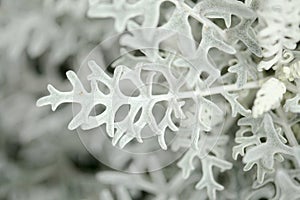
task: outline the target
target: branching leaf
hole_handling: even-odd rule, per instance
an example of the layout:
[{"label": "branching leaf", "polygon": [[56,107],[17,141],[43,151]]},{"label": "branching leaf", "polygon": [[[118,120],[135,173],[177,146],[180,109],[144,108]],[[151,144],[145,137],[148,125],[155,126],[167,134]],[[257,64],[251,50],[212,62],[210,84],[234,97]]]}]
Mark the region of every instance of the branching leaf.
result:
[{"label": "branching leaf", "polygon": [[300,94],[297,94],[296,96],[290,99],[286,100],[284,107],[285,111],[287,112],[289,111],[295,113],[300,113],[300,103],[299,105],[300,98]]}]

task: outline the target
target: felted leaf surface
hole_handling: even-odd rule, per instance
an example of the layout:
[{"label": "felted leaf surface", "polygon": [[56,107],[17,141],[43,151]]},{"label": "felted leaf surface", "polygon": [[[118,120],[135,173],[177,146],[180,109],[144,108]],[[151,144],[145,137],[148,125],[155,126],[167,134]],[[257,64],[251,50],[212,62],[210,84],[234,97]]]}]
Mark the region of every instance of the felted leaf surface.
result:
[{"label": "felted leaf surface", "polygon": [[[91,129],[106,124],[106,129],[109,136],[113,138],[113,145],[119,143],[122,148],[130,141],[135,138],[142,143],[141,131],[147,124],[158,137],[158,141],[163,149],[167,148],[164,137],[167,127],[176,132],[177,128],[172,120],[172,111],[178,117],[182,117],[183,114],[180,110],[183,103],[177,101],[175,96],[171,93],[160,95],[152,95],[152,82],[155,72],[160,72],[165,75],[166,80],[169,84],[169,89],[173,91],[178,90],[178,80],[170,72],[167,68],[155,67],[150,64],[146,65],[137,66],[135,70],[131,70],[124,66],[117,67],[112,78],[107,75],[94,61],[90,61],[89,66],[92,72],[88,79],[91,83],[91,92],[86,91],[75,73],[71,71],[67,72],[67,76],[73,87],[73,90],[69,92],[60,92],[50,85],[48,87],[50,95],[42,98],[36,103],[39,106],[50,104],[54,111],[61,103],[76,103],[81,104],[81,109],[72,120],[69,125],[69,129],[73,130],[81,126],[84,129]],[[126,79],[131,80],[140,94],[138,97],[124,95],[121,91],[119,83],[122,79]],[[159,123],[157,123],[152,111],[155,104],[162,101],[169,102],[165,115]],[[117,110],[123,105],[130,105],[130,109],[127,116],[121,122],[116,122],[115,118]],[[91,116],[94,107],[99,104],[105,106],[105,110],[101,113],[95,116]],[[154,71],[148,71],[146,82],[142,82],[140,74],[142,69]],[[105,84],[110,92],[106,94],[98,88],[98,82]],[[139,118],[135,120],[140,109],[141,111]]]},{"label": "felted leaf surface", "polygon": [[[257,145],[257,140],[255,146],[248,149],[247,150],[243,159],[243,162],[246,163],[245,169],[247,170],[252,168],[255,163],[258,169],[258,181],[261,182],[263,181],[264,175],[267,171],[271,172],[274,168],[274,160],[277,155],[284,154],[292,154],[292,148],[284,144],[280,138],[281,137],[275,129],[270,115],[265,115],[263,121],[263,126],[261,130],[258,130],[258,134],[265,134],[264,137],[266,137],[266,142],[263,143],[259,142],[260,144]],[[264,152],[263,154],[259,152]]]},{"label": "felted leaf surface", "polygon": [[296,96],[290,99],[286,100],[284,107],[285,111],[287,112],[289,111],[295,113],[299,113],[300,111],[300,103],[299,105],[300,98],[300,94],[297,94]]},{"label": "felted leaf surface", "polygon": [[[289,2],[282,0],[274,1],[269,0],[261,2],[261,5],[259,11],[260,18],[262,19],[262,29],[258,34],[258,39],[263,49],[263,55],[264,59],[259,63],[258,68],[260,70],[264,69],[265,70],[272,68],[276,69],[282,63],[284,63],[286,58],[284,58],[283,53],[285,49],[292,50],[296,48],[296,43],[300,40],[299,31],[300,17],[299,10],[300,2],[296,0],[288,1]],[[281,9],[273,9],[277,7]]]},{"label": "felted leaf surface", "polygon": [[[200,190],[206,188],[208,196],[212,199],[216,199],[216,191],[225,189],[223,186],[216,182],[213,176],[213,167],[217,167],[221,169],[221,171],[227,170],[231,168],[232,164],[222,158],[224,155],[222,152],[222,145],[226,145],[228,137],[223,136],[219,137],[217,142],[215,136],[206,136],[204,132],[200,137],[198,144],[198,150],[194,148],[190,148],[185,154],[181,160],[177,164],[182,170],[184,178],[188,178],[195,167],[193,163],[194,158],[200,159],[202,168],[202,176],[201,180],[197,183],[196,188]],[[215,156],[210,155],[211,151]]]}]

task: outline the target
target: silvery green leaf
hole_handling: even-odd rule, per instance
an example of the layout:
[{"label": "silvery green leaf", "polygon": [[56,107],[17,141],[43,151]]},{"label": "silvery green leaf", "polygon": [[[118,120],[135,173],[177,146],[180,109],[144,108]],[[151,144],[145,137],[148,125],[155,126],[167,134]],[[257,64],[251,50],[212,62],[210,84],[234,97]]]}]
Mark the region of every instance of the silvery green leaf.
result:
[{"label": "silvery green leaf", "polygon": [[[271,68],[277,69],[281,64],[290,61],[289,58],[284,56],[284,49],[291,50],[296,49],[296,43],[300,40],[299,31],[300,18],[298,13],[299,11],[298,9],[300,5],[298,1],[290,1],[288,2],[280,0],[281,1],[271,1],[267,1],[261,2],[260,9],[258,10],[259,14],[259,18],[262,18],[261,23],[262,29],[258,33],[258,40],[260,44],[263,49],[263,53],[262,55],[264,59],[259,63],[258,68],[260,70],[267,70]],[[279,7],[282,9],[273,9]],[[284,17],[277,17],[279,16],[286,16]]]},{"label": "silvery green leaf", "polygon": [[[258,168],[261,168],[261,170],[271,171],[274,170],[274,156],[277,154],[287,154],[291,155],[292,153],[292,148],[282,143],[278,134],[274,127],[271,116],[266,114],[263,120],[263,128],[261,131],[265,132],[266,136],[266,142],[255,146],[246,151],[245,157],[243,158],[243,162],[247,164],[245,166],[247,170],[253,167],[254,164],[256,164]],[[258,181],[261,182],[263,181],[264,175],[262,175]],[[260,152],[264,152],[264,154],[258,153]]]},{"label": "silvery green leaf", "polygon": [[300,96],[298,93],[296,96],[290,99],[286,100],[284,107],[285,111],[287,112],[289,111],[295,113],[299,113],[300,111],[300,106],[299,104]]},{"label": "silvery green leaf", "polygon": [[[211,145],[221,146],[226,145],[226,142],[224,143],[221,142],[219,143],[214,140],[217,139],[213,136],[206,136],[205,134],[201,134],[200,139],[198,143],[198,149],[190,148],[185,154],[181,160],[177,164],[182,170],[184,179],[187,179],[195,168],[193,161],[195,157],[196,158],[200,159],[202,168],[202,176],[201,180],[197,183],[196,188],[200,190],[206,188],[208,196],[212,199],[216,199],[216,190],[224,190],[224,187],[215,181],[212,171],[212,167],[215,166],[219,168],[223,171],[230,169],[232,166],[232,164],[221,157],[216,148],[211,149]],[[209,155],[211,150],[216,156]],[[226,140],[226,136],[219,139]]]},{"label": "silvery green leaf", "polygon": [[237,57],[238,58],[230,61],[231,66],[228,68],[228,72],[235,73],[237,74],[237,78],[236,82],[239,87],[240,87],[247,83],[248,79],[251,78],[254,80],[258,79],[257,78],[257,71],[255,67],[255,63],[250,59],[245,60],[246,55],[250,56],[249,52],[244,52],[240,53],[237,53],[236,55]]},{"label": "silvery green leaf", "polygon": [[278,186],[279,191],[277,192],[280,192],[279,199],[281,200],[288,199],[295,200],[300,198],[300,194],[299,192],[300,186],[294,182],[292,178],[282,169],[279,169],[277,173],[276,174],[276,182]]},{"label": "silvery green leaf", "polygon": [[223,92],[222,94],[225,98],[230,104],[231,105],[232,115],[233,117],[237,116],[237,112],[238,113],[244,116],[247,116],[252,112],[248,109],[246,109],[238,102],[237,97],[238,99],[238,95],[233,93],[234,94],[226,93],[228,92]]}]

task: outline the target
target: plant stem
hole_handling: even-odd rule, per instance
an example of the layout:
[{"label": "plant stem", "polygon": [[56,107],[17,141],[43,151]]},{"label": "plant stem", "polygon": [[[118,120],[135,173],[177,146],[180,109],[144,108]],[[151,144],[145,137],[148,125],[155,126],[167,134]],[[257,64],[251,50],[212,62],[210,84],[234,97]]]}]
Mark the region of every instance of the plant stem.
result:
[{"label": "plant stem", "polygon": [[254,82],[249,82],[244,85],[243,87],[239,87],[235,84],[228,85],[222,86],[211,88],[206,90],[201,93],[202,96],[206,96],[210,95],[219,94],[225,91],[229,92],[232,91],[236,91],[248,89],[260,88],[261,84],[261,82],[259,81],[252,81]]},{"label": "plant stem", "polygon": [[277,112],[281,120],[281,124],[284,130],[286,136],[290,145],[293,146],[297,146],[299,145],[292,130],[291,131],[291,127],[289,126],[287,118],[284,112],[281,107],[277,109]]},{"label": "plant stem", "polygon": [[208,96],[213,95],[220,94],[226,91],[227,92],[238,91],[242,90],[251,89],[260,88],[261,85],[263,81],[261,80],[257,81],[255,81],[246,83],[244,86],[240,87],[237,86],[237,84],[232,84],[223,86],[219,86],[205,89],[206,90],[198,91],[190,91],[179,93],[178,98],[190,98],[198,96]]}]

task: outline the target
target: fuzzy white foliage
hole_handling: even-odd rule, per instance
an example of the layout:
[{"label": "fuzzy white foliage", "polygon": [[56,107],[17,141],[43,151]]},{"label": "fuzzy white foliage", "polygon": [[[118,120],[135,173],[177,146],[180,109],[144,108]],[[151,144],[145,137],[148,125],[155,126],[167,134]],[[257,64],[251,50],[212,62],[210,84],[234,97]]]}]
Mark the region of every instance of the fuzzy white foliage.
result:
[{"label": "fuzzy white foliage", "polygon": [[295,113],[300,113],[300,103],[299,105],[300,98],[300,94],[297,94],[296,96],[290,99],[286,100],[284,107],[287,113],[289,111]]},{"label": "fuzzy white foliage", "polygon": [[[149,172],[149,177],[144,174],[130,174],[121,172],[105,171],[101,172],[97,174],[97,179],[102,183],[110,185],[115,187],[117,199],[120,200],[129,200],[134,199],[134,192],[145,191],[154,196],[154,199],[165,200],[171,199],[174,200],[180,200],[182,195],[182,191],[189,186],[194,183],[198,176],[196,176],[188,180],[183,179],[181,173],[171,174],[164,173],[162,170],[157,171]],[[160,165],[159,161],[155,158],[150,156],[150,157],[143,161],[144,166],[147,168]],[[133,165],[130,167],[133,169],[139,166]],[[188,196],[192,196],[192,194],[188,194]]]},{"label": "fuzzy white foliage", "polygon": [[[150,48],[158,48],[159,43],[175,32],[182,35],[178,40],[179,48],[185,57],[189,62],[191,68],[186,78],[191,80],[188,83],[189,87],[193,87],[200,81],[199,76],[203,73],[209,73],[209,77],[203,82],[210,86],[220,75],[219,70],[209,60],[208,55],[209,49],[216,48],[229,54],[237,53],[233,45],[239,41],[244,43],[250,51],[259,56],[261,55],[261,50],[253,35],[253,30],[251,26],[256,16],[254,12],[242,3],[237,1],[223,0],[211,1],[207,0],[197,3],[193,6],[188,6],[184,1],[168,0],[143,0],[131,2],[125,0],[119,1],[117,0],[112,2],[90,1],[90,7],[88,15],[95,18],[105,18],[110,17],[115,19],[115,26],[118,33],[126,29],[131,30],[141,28],[156,28],[159,30],[167,30],[167,34],[164,35],[152,42]],[[192,28],[189,21],[190,16],[194,18],[203,25],[201,42],[198,47],[195,47],[193,34],[192,33]],[[158,18],[165,17],[163,12],[161,17],[159,11],[159,6],[166,2],[174,4],[176,8],[168,18],[167,22],[158,27]],[[131,37],[126,37],[126,41],[130,40],[132,42],[126,42],[126,47],[129,43],[131,48],[133,45],[135,49],[143,49],[147,46],[143,42],[141,46],[141,38],[134,35]],[[220,29],[213,23],[209,19],[219,18],[223,19],[228,27],[225,31]],[[231,27],[231,18],[233,14],[241,19],[241,23],[236,26]],[[152,36],[148,30],[144,36],[144,40],[148,41]]]},{"label": "fuzzy white foliage", "polygon": [[[207,136],[202,131],[200,139],[198,143],[198,149],[191,148],[187,151],[183,157],[177,164],[182,170],[183,176],[186,180],[195,168],[193,160],[197,157],[201,162],[203,175],[200,181],[197,183],[196,188],[200,190],[206,188],[209,199],[216,199],[216,191],[225,189],[221,184],[217,183],[213,175],[213,167],[218,167],[222,172],[226,170],[231,169],[232,164],[224,159],[224,153],[222,153],[222,146],[227,144],[228,138],[226,136],[217,138],[216,136]],[[211,151],[215,156],[209,155]],[[180,144],[183,146],[185,145]],[[214,146],[214,148],[211,147]]]},{"label": "fuzzy white foliage", "polygon": [[95,1],[90,1],[90,8],[88,12],[88,17],[98,18],[102,18],[111,17],[115,19],[115,29],[119,32],[124,31],[129,21],[138,16],[143,16],[144,18],[143,22],[142,27],[156,27],[159,21],[159,8],[162,3],[168,0],[154,0],[138,1],[133,4],[129,3],[125,0],[113,0],[113,3],[106,3]]},{"label": "fuzzy white foliage", "polygon": [[263,54],[264,60],[259,63],[258,68],[260,70],[268,70],[272,68],[276,69],[282,63],[286,62],[283,54],[285,49],[291,50],[295,49],[300,39],[299,29],[300,21],[299,6],[300,8],[300,1],[296,0],[287,1],[285,0],[268,0],[264,1],[260,1],[260,9],[258,10],[261,20],[261,24],[262,29],[258,34],[258,38],[259,42],[263,49]]},{"label": "fuzzy white foliage", "polygon": [[[177,128],[172,120],[171,115],[174,111],[176,117],[182,118],[184,116],[181,110],[182,102],[178,102],[175,97],[170,93],[163,95],[152,95],[152,88],[154,73],[149,73],[145,84],[139,76],[142,69],[147,70],[151,65],[145,65],[137,66],[135,70],[131,70],[124,66],[118,66],[115,71],[113,78],[110,78],[93,60],[88,63],[92,73],[88,78],[91,83],[91,92],[87,92],[82,85],[75,73],[71,71],[67,72],[67,76],[73,86],[72,92],[61,92],[56,90],[53,86],[49,85],[48,88],[50,95],[39,100],[36,105],[41,106],[49,104],[52,106],[52,110],[56,109],[58,105],[69,102],[78,103],[82,106],[81,111],[73,118],[68,127],[72,130],[81,126],[85,130],[91,129],[106,124],[106,129],[109,136],[113,138],[114,145],[120,142],[120,146],[123,147],[135,137],[140,142],[142,142],[141,130],[148,124],[158,138],[159,143],[163,149],[167,148],[164,136],[167,127],[176,132]],[[121,79],[128,79],[133,82],[140,93],[139,97],[127,96],[122,93],[119,85]],[[168,101],[169,105],[165,114],[160,123],[156,122],[152,111],[155,104],[162,101]],[[128,104],[131,106],[127,117],[123,120],[119,122],[115,122],[115,117],[118,110],[121,106]],[[178,81],[171,73],[165,74],[171,88],[175,88]],[[103,112],[95,116],[90,115],[95,106],[100,104],[106,107]],[[109,88],[109,95],[103,93],[98,86],[98,82],[101,82]],[[164,73],[162,69],[156,68],[156,70]],[[141,115],[137,118],[139,110],[141,110]]]},{"label": "fuzzy white foliage", "polygon": [[[20,10],[13,7],[6,7],[5,3],[10,4],[4,1],[3,9],[9,12],[7,22],[1,22],[2,31],[1,31],[0,35],[2,39],[0,42],[0,49],[4,49],[8,57],[12,60],[17,60],[26,53],[32,59],[37,59],[43,57],[44,67],[48,66],[53,68],[62,63],[71,56],[78,57],[78,59],[82,59],[80,53],[90,50],[90,43],[96,41],[100,41],[103,32],[99,27],[100,23],[91,21],[85,17],[88,7],[87,1],[83,0],[61,0],[57,1],[53,0],[48,0],[44,1],[36,0],[23,3],[26,5],[19,4],[25,8]],[[26,10],[32,8],[31,12],[26,12]]]},{"label": "fuzzy white foliage", "polygon": [[232,116],[235,117],[236,117],[238,113],[242,115],[243,116],[248,116],[251,112],[250,110],[245,108],[239,103],[237,99],[238,99],[238,94],[231,94],[227,92],[223,92],[222,94],[224,97],[229,103],[231,107]]},{"label": "fuzzy white foliage", "polygon": [[[230,67],[228,68],[228,72],[235,73],[237,74],[237,78],[236,82],[239,87],[242,87],[250,78],[254,80],[258,79],[257,78],[257,72],[255,64],[249,57],[250,56],[250,52],[248,51],[244,51],[246,52],[236,53],[236,55],[237,59],[230,60]],[[249,58],[250,59],[245,59],[245,57]]]},{"label": "fuzzy white foliage", "polygon": [[284,199],[296,200],[300,198],[300,186],[293,181],[293,178],[297,177],[290,177],[290,176],[285,170],[281,169],[280,168],[276,174],[276,181],[278,188],[278,194],[279,200],[286,200]]},{"label": "fuzzy white foliage", "polygon": [[[40,60],[42,66],[55,66],[41,70],[45,75],[30,74],[28,68],[18,71],[2,62],[0,83],[5,85],[1,89],[1,131],[20,132],[22,141],[29,147],[22,147],[20,155],[32,165],[51,163],[59,156],[59,167],[51,167],[47,170],[34,170],[30,173],[16,164],[5,165],[7,159],[0,157],[0,185],[4,182],[4,187],[0,189],[0,199],[41,199],[45,194],[51,199],[84,199],[77,193],[93,194],[89,189],[96,192],[101,200],[128,200],[140,198],[161,200],[252,199],[299,199],[299,187],[294,180],[300,176],[298,171],[289,169],[291,162],[296,169],[299,162],[299,146],[297,142],[299,115],[299,61],[291,57],[288,50],[299,48],[299,0],[249,0],[243,1],[227,0],[90,0],[90,8],[84,0],[33,0],[40,3],[32,13],[16,9],[7,17],[1,19],[1,39],[0,44],[1,58],[16,60],[15,66],[23,66],[23,58]],[[89,50],[91,41],[97,43],[113,32],[121,33],[117,45],[123,46],[121,52],[110,44],[103,48],[105,55],[99,65],[103,66],[111,64],[110,58],[121,53],[122,57],[112,63],[114,70],[111,74],[107,73],[93,61],[88,63],[92,73],[88,77],[91,90],[87,88],[73,71],[67,71],[67,77],[73,86],[72,91],[62,92],[49,85],[50,95],[37,101],[38,106],[51,105],[53,110],[63,103],[80,104],[81,108],[68,125],[71,130],[79,127],[91,133],[93,128],[105,125],[107,134],[112,138],[112,144],[123,147],[134,139],[145,144],[130,143],[127,148],[142,152],[158,146],[155,142],[148,143],[143,138],[143,128],[150,128],[162,149],[168,149],[168,133],[176,135],[170,149],[176,152],[186,151],[180,161],[159,171],[147,174],[131,174],[101,170],[96,176],[101,185],[94,182],[94,172],[89,176],[79,170],[75,170],[65,154],[77,155],[81,145],[74,145],[68,134],[62,134],[62,126],[67,119],[66,109],[58,110],[56,115],[49,115],[46,109],[32,109],[36,97],[40,95],[44,84],[50,80],[63,90],[64,86],[58,79],[57,66],[70,57],[78,58]],[[118,168],[130,171],[147,171],[145,165],[157,165],[157,160],[148,157],[143,161],[111,151],[104,156],[111,163],[118,163]],[[232,153],[235,160],[241,155],[245,164],[244,171],[238,162],[232,164],[226,156],[231,150],[231,131],[236,128],[235,121],[242,116],[237,125],[241,127],[235,137],[236,144]],[[99,152],[106,153],[111,145],[104,142],[105,137],[84,135],[91,140],[90,145]],[[274,77],[265,82],[257,93],[252,112],[247,108],[253,101],[253,93],[268,74],[257,70],[276,70]],[[67,178],[53,187],[48,187],[48,180],[56,180],[58,171],[63,171]],[[132,81],[137,93],[124,94],[124,80]],[[122,120],[116,116],[123,107],[130,106]],[[27,196],[20,190],[25,181],[30,189]],[[154,82],[168,88],[167,92],[156,88]],[[155,107],[159,102],[164,110],[156,113]],[[292,95],[290,99],[282,97],[287,89]],[[6,8],[5,4],[12,0],[1,0],[1,8]],[[256,175],[257,180],[253,184],[248,175]],[[0,133],[0,146],[7,143]],[[89,17],[102,19],[88,20],[85,16],[87,8]],[[102,18],[112,18],[115,23],[109,23]],[[127,52],[136,49],[140,50],[137,55]],[[283,98],[285,112],[280,113]],[[46,134],[44,139],[39,138],[46,132],[61,134]],[[110,190],[102,188],[103,184],[110,185]],[[32,140],[40,140],[38,144],[30,144]],[[99,104],[103,111],[95,109]],[[256,174],[251,170],[256,165]],[[15,114],[7,117],[6,112]],[[26,113],[26,120],[20,113]],[[277,107],[276,113],[270,110]],[[15,86],[10,82],[19,82]]]},{"label": "fuzzy white foliage", "polygon": [[[251,127],[242,127],[237,133],[235,141],[239,144],[233,148],[233,156],[236,160],[239,154],[243,156],[243,162],[246,164],[243,170],[247,171],[251,169],[255,164],[257,167],[257,180],[260,184],[263,183],[265,175],[274,171],[275,160],[283,162],[283,158],[282,154],[288,154],[293,155],[293,149],[284,143],[288,142],[283,136],[280,129],[276,130],[273,123],[270,115],[266,114],[263,118],[243,118],[239,121],[239,125],[248,126]],[[245,136],[245,134],[250,132],[253,134],[250,136]],[[265,142],[261,142],[262,137],[267,140]]]},{"label": "fuzzy white foliage", "polygon": [[286,80],[290,81],[294,81],[295,79],[299,79],[300,77],[300,61],[296,61],[288,66],[287,65],[283,65],[282,67],[277,70],[276,71],[277,75],[279,79],[284,81]]},{"label": "fuzzy white foliage", "polygon": [[[0,25],[1,29],[0,38],[1,66],[0,85],[0,114],[0,155],[0,199],[12,200],[17,199],[21,200],[36,199],[76,199],[89,198],[98,193],[99,187],[93,176],[84,176],[80,171],[74,172],[74,167],[70,157],[80,157],[85,160],[88,156],[78,155],[87,152],[76,138],[66,138],[68,131],[65,127],[69,117],[64,113],[71,111],[71,107],[66,107],[51,115],[47,109],[36,109],[35,103],[37,95],[45,89],[40,90],[42,85],[46,85],[51,79],[59,87],[64,89],[65,85],[59,71],[65,67],[71,68],[70,63],[77,63],[90,47],[91,42],[99,43],[102,37],[99,25],[104,23],[92,21],[85,17],[87,2],[83,0],[54,0],[28,0],[24,1],[14,0],[0,0]],[[63,171],[66,177],[62,180],[58,172]],[[63,162],[57,162],[58,155]],[[64,62],[70,62],[67,66],[63,66]],[[47,182],[51,179],[51,183]]]},{"label": "fuzzy white foliage", "polygon": [[263,114],[264,113],[276,108],[279,106],[285,92],[286,92],[286,88],[284,84],[282,82],[275,78],[271,78],[263,84],[259,91],[257,92],[255,102],[254,100],[254,105],[252,109],[252,113],[255,118]]}]

